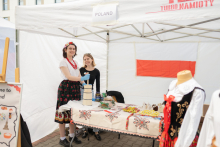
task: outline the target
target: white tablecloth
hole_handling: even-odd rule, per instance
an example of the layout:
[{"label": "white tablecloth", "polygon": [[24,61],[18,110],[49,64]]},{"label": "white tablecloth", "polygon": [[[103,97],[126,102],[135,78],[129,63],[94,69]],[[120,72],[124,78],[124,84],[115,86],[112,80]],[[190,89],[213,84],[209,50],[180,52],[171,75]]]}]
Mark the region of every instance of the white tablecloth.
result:
[{"label": "white tablecloth", "polygon": [[82,105],[82,101],[69,101],[68,104],[61,106],[59,109],[60,113],[71,109],[71,117],[73,121],[77,124],[91,127],[109,131],[123,133],[127,134],[136,135],[144,137],[156,138],[160,135],[159,130],[159,126],[161,119],[162,118],[155,118],[147,116],[141,116],[137,114],[135,114],[129,118],[128,127],[126,130],[126,123],[128,116],[132,114],[131,113],[125,112],[121,109],[131,105],[128,104],[116,103],[116,105],[113,109],[109,110],[103,109],[99,107],[97,107],[101,104],[98,102],[93,102],[92,106],[84,106]]}]

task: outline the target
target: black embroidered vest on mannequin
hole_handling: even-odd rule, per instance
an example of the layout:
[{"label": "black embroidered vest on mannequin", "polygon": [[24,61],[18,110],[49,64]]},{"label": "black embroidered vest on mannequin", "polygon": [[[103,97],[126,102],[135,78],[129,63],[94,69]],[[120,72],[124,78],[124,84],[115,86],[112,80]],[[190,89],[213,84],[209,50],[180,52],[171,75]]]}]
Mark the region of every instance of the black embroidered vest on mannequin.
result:
[{"label": "black embroidered vest on mannequin", "polygon": [[191,91],[191,92],[183,96],[182,100],[178,102],[171,102],[171,122],[168,132],[171,139],[172,140],[176,137],[178,137],[179,132],[185,115],[188,108],[190,104],[193,94],[193,93],[195,89],[199,89],[204,91],[203,89],[196,87]]}]

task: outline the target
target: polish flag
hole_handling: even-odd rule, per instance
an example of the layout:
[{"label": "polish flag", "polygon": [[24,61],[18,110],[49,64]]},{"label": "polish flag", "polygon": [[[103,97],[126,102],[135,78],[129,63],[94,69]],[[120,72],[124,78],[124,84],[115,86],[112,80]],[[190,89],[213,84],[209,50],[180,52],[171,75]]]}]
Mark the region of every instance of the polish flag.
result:
[{"label": "polish flag", "polygon": [[142,44],[135,44],[136,52],[136,76],[141,76],[164,77],[175,78],[177,77],[177,73],[183,70],[190,70],[193,76],[194,76],[197,56],[197,50],[198,44],[196,43],[170,43],[148,44],[144,44],[140,43]]}]

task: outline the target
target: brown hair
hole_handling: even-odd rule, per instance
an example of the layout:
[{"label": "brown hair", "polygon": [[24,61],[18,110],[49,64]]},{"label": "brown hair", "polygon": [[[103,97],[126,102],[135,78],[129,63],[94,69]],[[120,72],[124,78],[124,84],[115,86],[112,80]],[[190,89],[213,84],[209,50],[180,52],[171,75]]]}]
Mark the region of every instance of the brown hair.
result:
[{"label": "brown hair", "polygon": [[[63,49],[63,57],[66,58],[67,58],[67,53],[65,51],[66,48],[66,51],[69,45],[73,45],[75,46],[75,51],[76,49],[75,54],[72,58],[74,58],[77,54],[76,55],[77,51],[77,46],[72,42],[71,42],[66,46],[65,44],[65,47]],[[70,43],[71,43],[72,44],[70,44]]]},{"label": "brown hair", "polygon": [[[95,61],[93,57],[90,53],[86,53],[85,55],[84,53],[83,60],[85,56],[89,57],[89,58],[93,59],[92,64],[93,68],[94,67],[96,66]],[[85,63],[85,61],[83,67],[86,68],[87,67]]]}]

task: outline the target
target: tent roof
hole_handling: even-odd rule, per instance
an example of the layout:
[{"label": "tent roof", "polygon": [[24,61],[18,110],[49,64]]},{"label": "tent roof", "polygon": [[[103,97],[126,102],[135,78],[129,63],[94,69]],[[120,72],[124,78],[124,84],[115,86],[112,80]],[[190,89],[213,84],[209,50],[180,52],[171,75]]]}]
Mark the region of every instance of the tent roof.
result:
[{"label": "tent roof", "polygon": [[11,28],[15,28],[15,24],[14,24],[9,21],[4,19],[5,18],[0,17],[0,27]]},{"label": "tent roof", "polygon": [[12,23],[6,20],[1,17],[0,18],[0,41],[3,40],[5,40],[6,37],[9,37],[11,41],[12,40],[15,40],[15,24]]},{"label": "tent roof", "polygon": [[[20,30],[37,33],[57,36],[70,37],[87,40],[102,42],[110,41],[111,42],[148,42],[181,41],[219,41],[220,37],[220,24],[220,0],[213,1],[209,3],[202,2],[197,0],[193,1],[169,3],[171,0],[156,0],[152,1],[140,0],[136,1],[132,0],[129,1],[125,0],[120,0],[116,2],[112,1],[108,1],[108,3],[118,3],[118,18],[116,24],[110,26],[106,24],[104,25],[94,25],[92,22],[92,18],[93,6],[105,4],[105,0],[80,0],[82,1],[69,2],[56,4],[35,6],[20,6],[16,7],[16,28]],[[162,11],[168,6],[177,6],[177,9]],[[191,5],[196,8],[187,9]],[[107,33],[109,33],[109,38],[107,37]],[[178,10],[182,5],[185,6],[179,9]]]}]

